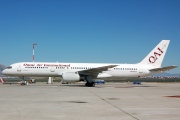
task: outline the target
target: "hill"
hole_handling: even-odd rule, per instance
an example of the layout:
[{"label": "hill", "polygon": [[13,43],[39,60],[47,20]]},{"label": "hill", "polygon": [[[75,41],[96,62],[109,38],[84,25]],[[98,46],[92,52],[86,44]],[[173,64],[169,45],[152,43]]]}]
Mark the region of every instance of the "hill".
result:
[{"label": "hill", "polygon": [[4,65],[0,64],[0,76],[3,76],[2,71],[7,67]]},{"label": "hill", "polygon": [[176,76],[180,76],[180,72],[179,74],[177,73],[178,74],[173,74],[164,72],[164,73],[152,75],[153,76],[159,76],[166,77],[164,76],[169,77]]}]

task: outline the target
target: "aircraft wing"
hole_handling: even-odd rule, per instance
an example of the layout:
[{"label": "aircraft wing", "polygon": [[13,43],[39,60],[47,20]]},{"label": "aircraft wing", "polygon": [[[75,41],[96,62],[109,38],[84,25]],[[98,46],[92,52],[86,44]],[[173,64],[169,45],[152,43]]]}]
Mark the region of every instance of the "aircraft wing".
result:
[{"label": "aircraft wing", "polygon": [[84,70],[80,71],[78,71],[79,74],[88,75],[96,75],[102,72],[102,71],[106,71],[109,69],[107,68],[112,68],[117,66],[119,65],[107,65],[109,66],[104,66],[91,69]]},{"label": "aircraft wing", "polygon": [[171,69],[177,68],[179,66],[166,66],[168,67],[163,67],[159,68],[151,69],[148,71],[155,72],[162,72],[167,71]]}]

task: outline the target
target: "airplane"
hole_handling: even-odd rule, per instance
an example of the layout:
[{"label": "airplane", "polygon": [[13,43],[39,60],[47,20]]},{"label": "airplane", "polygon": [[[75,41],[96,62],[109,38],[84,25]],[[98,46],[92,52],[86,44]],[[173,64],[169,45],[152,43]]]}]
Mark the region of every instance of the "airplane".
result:
[{"label": "airplane", "polygon": [[23,62],[15,63],[9,66],[4,70],[1,72],[5,75],[24,77],[60,77],[62,81],[69,82],[76,82],[85,80],[86,82],[85,86],[94,87],[95,85],[94,79],[114,80],[118,80],[126,78],[138,78],[143,77],[154,74],[160,73],[178,67],[173,65],[171,66],[161,67],[166,51],[170,42],[170,40],[162,40],[141,62],[134,64],[113,64],[107,63],[109,64],[103,63],[70,63],[48,62]]}]

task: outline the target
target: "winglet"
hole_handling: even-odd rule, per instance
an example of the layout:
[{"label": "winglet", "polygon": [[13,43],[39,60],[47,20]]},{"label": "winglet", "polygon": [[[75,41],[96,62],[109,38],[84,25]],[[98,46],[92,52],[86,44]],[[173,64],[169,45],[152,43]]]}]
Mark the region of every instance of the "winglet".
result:
[{"label": "winglet", "polygon": [[170,40],[163,40],[148,54],[140,63],[140,64],[147,65],[151,65],[156,67],[160,67],[162,63],[167,50],[168,46],[170,42]]}]

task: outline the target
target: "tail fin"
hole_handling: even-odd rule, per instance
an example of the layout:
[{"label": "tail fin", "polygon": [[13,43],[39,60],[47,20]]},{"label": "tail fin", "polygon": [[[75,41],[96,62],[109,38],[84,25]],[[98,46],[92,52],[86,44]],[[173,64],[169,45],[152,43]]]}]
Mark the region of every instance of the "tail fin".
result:
[{"label": "tail fin", "polygon": [[170,40],[163,40],[148,54],[140,63],[140,64],[147,65],[151,65],[156,67],[160,67],[164,58],[165,54],[169,44]]}]

